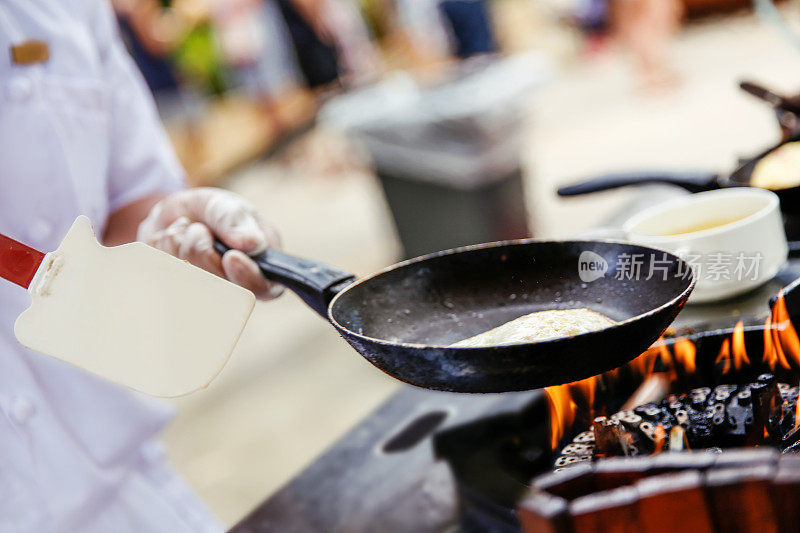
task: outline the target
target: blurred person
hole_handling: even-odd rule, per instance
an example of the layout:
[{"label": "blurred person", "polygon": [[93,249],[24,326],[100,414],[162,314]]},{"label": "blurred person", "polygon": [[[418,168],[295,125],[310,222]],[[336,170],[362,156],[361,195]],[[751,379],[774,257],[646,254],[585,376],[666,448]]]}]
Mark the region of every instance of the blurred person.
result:
[{"label": "blurred person", "polygon": [[355,85],[373,80],[383,67],[369,36],[365,23],[351,0],[229,0],[217,3],[213,13],[226,63],[232,68],[238,84],[254,99],[266,120],[279,135],[286,127],[281,116],[279,98],[300,86],[305,86],[317,94],[340,85]]},{"label": "blurred person", "polygon": [[[121,26],[123,38],[132,47],[131,52],[137,62],[140,56],[147,61],[162,58],[176,70],[179,84],[182,88],[194,86],[211,94],[220,94],[224,89],[224,74],[216,47],[216,38],[209,20],[209,0],[111,0]],[[143,72],[146,80],[148,72]],[[130,38],[132,42],[128,42],[125,38]]]},{"label": "blurred person", "polygon": [[647,90],[673,85],[678,82],[678,77],[669,64],[667,57],[668,46],[671,38],[678,28],[683,14],[683,5],[680,0],[614,0],[611,4],[613,34],[623,46],[630,50],[636,60],[641,87]]},{"label": "blurred person", "polygon": [[573,15],[565,17],[566,22],[580,30],[585,37],[586,41],[586,51],[590,54],[598,52],[604,49],[608,41],[609,25],[609,4],[608,0],[580,0]]},{"label": "blurred person", "polygon": [[497,50],[486,0],[442,0],[439,4],[439,8],[448,24],[451,37],[451,46],[453,55],[460,59],[467,59],[478,55],[491,53]]},{"label": "blurred person", "polygon": [[453,57],[461,60],[498,51],[489,11],[487,0],[398,0],[398,12],[401,24],[410,35],[412,43],[422,56],[434,60],[443,61]]},{"label": "blurred person", "polygon": [[268,0],[277,3],[289,33],[305,86],[317,93],[343,86],[365,83],[373,80],[382,69],[382,63],[370,36],[365,22],[353,0]]},{"label": "blurred person", "polygon": [[341,69],[339,52],[335,46],[332,35],[326,22],[325,0],[275,0],[288,30],[294,49],[296,59],[306,87],[317,93],[336,88],[340,82]]},{"label": "blurred person", "polygon": [[[42,250],[54,250],[78,214],[88,215],[103,243],[110,246],[138,239],[248,288],[263,300],[276,296],[281,290],[265,281],[246,253],[279,245],[275,231],[246,201],[230,192],[214,189],[184,189],[184,176],[158,119],[150,93],[119,37],[111,6],[105,0],[6,0],[0,4],[0,44],[11,53],[0,55],[0,160],[4,161],[0,181],[0,231]],[[62,532],[67,533],[189,533],[222,531],[219,525],[185,483],[167,466],[157,435],[172,416],[168,406],[52,358],[22,348],[13,337],[14,318],[29,305],[29,296],[10,284],[0,284],[0,454],[0,531],[18,533]],[[220,257],[212,248],[214,234],[234,249]]]},{"label": "blurred person", "polygon": [[647,90],[673,85],[678,81],[678,77],[670,66],[666,56],[670,39],[677,29],[683,15],[683,5],[680,0],[580,0],[574,14],[564,17],[565,22],[579,29],[586,38],[586,51],[591,54],[603,50],[608,41],[613,39],[634,56],[640,88]]},{"label": "blurred person", "polygon": [[290,43],[290,37],[276,5],[270,0],[228,0],[216,2],[212,11],[214,23],[219,35],[220,45],[226,65],[232,70],[237,85],[245,90],[255,103],[263,119],[277,137],[285,128],[278,100],[280,96],[289,91],[298,84],[300,76]]},{"label": "blurred person", "polygon": [[401,29],[408,37],[411,47],[422,63],[446,61],[450,54],[450,47],[449,36],[443,16],[439,9],[439,0],[395,0],[397,11],[398,23]]},{"label": "blurred person", "polygon": [[341,74],[343,83],[346,87],[358,86],[375,81],[385,68],[382,60],[368,28],[366,21],[359,10],[356,0],[324,0],[322,6],[322,21],[331,40],[339,51],[342,70]]},{"label": "blurred person", "polygon": [[325,0],[226,0],[218,2],[214,11],[216,24],[219,29],[221,44],[228,64],[235,69],[239,83],[255,96],[274,109],[273,101],[283,87],[302,83],[312,90],[338,83],[340,74],[339,55],[325,21]]},{"label": "blurred person", "polygon": [[[197,68],[195,59],[190,66],[181,56],[186,56],[186,46],[196,48],[202,38],[202,27],[207,18],[207,7],[202,0],[112,0],[112,5],[117,16],[122,38],[153,94],[160,117],[170,129],[179,132],[186,141],[188,152],[192,157],[185,162],[193,167],[204,159],[206,149],[202,126],[205,105],[201,89],[206,81],[198,79],[211,75],[196,72],[200,70],[213,71],[213,66]],[[192,57],[205,54],[189,51]],[[194,44],[186,45],[190,38]]]},{"label": "blurred person", "polygon": [[157,103],[163,97],[169,98],[179,92],[179,85],[172,63],[169,58],[173,46],[168,46],[164,39],[158,38],[159,33],[163,33],[163,30],[156,30],[160,22],[174,22],[166,29],[170,34],[178,33],[176,16],[162,17],[160,5],[154,0],[113,0],[112,4],[116,12],[122,38],[140,70]]}]

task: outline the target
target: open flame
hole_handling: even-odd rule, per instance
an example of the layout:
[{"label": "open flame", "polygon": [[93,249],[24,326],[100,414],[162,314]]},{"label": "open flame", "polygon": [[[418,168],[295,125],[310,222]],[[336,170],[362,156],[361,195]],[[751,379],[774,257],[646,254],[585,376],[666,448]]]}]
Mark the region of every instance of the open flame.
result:
[{"label": "open flame", "polygon": [[[624,366],[606,373],[573,383],[545,388],[545,392],[549,403],[550,421],[550,441],[552,449],[557,449],[562,440],[570,431],[577,418],[590,420],[604,412],[596,405],[598,385],[602,383],[613,388],[613,383],[626,373],[644,382],[656,371],[656,365],[660,361],[659,369],[670,383],[693,374],[697,371],[697,348],[693,342],[685,338],[676,338],[670,347],[661,337],[641,355]],[[764,327],[764,348],[762,362],[773,371],[779,366],[785,369],[800,368],[800,339],[790,319],[784,297],[781,292]],[[715,362],[723,375],[752,364],[746,349],[744,323],[740,320],[734,328],[730,338],[724,340]],[[667,437],[663,429],[656,428],[656,449],[663,448]],[[795,426],[800,428],[800,401],[795,416]]]},{"label": "open flame", "polygon": [[796,366],[800,367],[800,340],[790,319],[786,305],[784,296],[781,291],[770,315],[767,320],[764,335],[764,361],[774,370],[777,364],[786,369],[791,368],[787,355],[792,358]]},{"label": "open flame", "polygon": [[744,325],[742,321],[739,321],[735,327],[731,337],[732,341],[733,363],[736,370],[740,370],[744,364],[750,365],[750,361],[747,355],[746,351],[744,331]]},{"label": "open flame", "polygon": [[687,374],[694,374],[696,370],[696,347],[694,343],[689,340],[684,338],[680,338],[674,343],[673,348],[676,360],[683,368]]},{"label": "open flame", "polygon": [[730,372],[731,368],[739,371],[745,364],[750,366],[750,360],[746,351],[744,329],[743,321],[739,321],[732,332],[731,339],[725,339],[715,362],[720,365],[722,374],[724,375]]},{"label": "open flame", "polygon": [[730,350],[730,343],[729,339],[725,339],[723,343],[719,353],[715,361],[716,364],[720,365],[721,371],[723,375],[728,373],[731,369]]},{"label": "open flame", "polygon": [[[582,392],[585,402],[591,411],[593,411],[595,400],[595,392],[597,388],[597,384],[598,376],[594,376],[574,383],[573,387]],[[590,412],[590,417],[593,418],[593,412]]]},{"label": "open flame", "polygon": [[570,384],[547,387],[544,391],[548,400],[550,420],[550,433],[551,449],[556,449],[567,430],[572,427],[574,421],[576,409],[576,405],[569,390]]}]

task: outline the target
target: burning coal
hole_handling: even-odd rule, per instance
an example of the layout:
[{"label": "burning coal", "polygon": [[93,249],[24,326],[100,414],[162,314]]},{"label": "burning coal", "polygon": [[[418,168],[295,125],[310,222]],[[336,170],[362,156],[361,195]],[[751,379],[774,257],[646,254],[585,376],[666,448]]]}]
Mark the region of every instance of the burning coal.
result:
[{"label": "burning coal", "polygon": [[[770,445],[786,450],[800,449],[800,408],[797,401],[797,388],[778,382],[773,373],[785,379],[795,379],[800,370],[800,340],[790,319],[783,295],[779,296],[764,326],[746,326],[740,321],[718,347],[715,358],[698,362],[698,346],[688,338],[660,340],[629,364],[610,372],[581,381],[545,389],[550,411],[550,445],[556,451],[565,440],[575,437],[567,447],[572,453],[562,454],[557,461],[557,467],[604,455],[631,455],[680,448]],[[753,347],[753,335],[764,342],[762,346]],[[580,427],[588,430],[574,435]]]},{"label": "burning coal", "polygon": [[800,451],[800,431],[797,426],[798,388],[777,382],[772,374],[763,374],[756,382],[741,385],[733,384],[721,384],[714,388],[700,387],[682,394],[671,394],[659,402],[646,403],[631,410],[622,410],[608,417],[595,418],[592,428],[561,450],[561,455],[555,462],[557,468],[602,457],[619,456],[651,455],[666,451],[680,451],[688,449],[709,448],[718,449],[749,446],[769,445],[788,452]]}]

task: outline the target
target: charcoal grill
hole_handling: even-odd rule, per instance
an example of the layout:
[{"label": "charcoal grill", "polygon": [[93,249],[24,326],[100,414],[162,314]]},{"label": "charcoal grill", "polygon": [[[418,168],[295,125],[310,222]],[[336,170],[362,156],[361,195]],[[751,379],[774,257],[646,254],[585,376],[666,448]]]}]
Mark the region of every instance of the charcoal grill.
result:
[{"label": "charcoal grill", "polygon": [[583,431],[564,447],[554,464],[555,471],[600,457],[650,455],[662,451],[690,449],[709,449],[717,451],[728,448],[770,445],[786,453],[800,450],[800,434],[795,425],[798,394],[798,387],[778,382],[772,374],[761,374],[755,382],[744,384],[721,384],[714,387],[699,387],[684,393],[670,395],[659,403],[647,403],[628,410],[622,410],[608,417],[596,417],[591,430]]},{"label": "charcoal grill", "polygon": [[[669,433],[676,426],[683,430],[683,442],[689,449],[709,449],[716,452],[733,447],[758,445],[780,451],[794,451],[800,448],[800,432],[794,429],[794,416],[798,393],[797,383],[800,374],[793,369],[773,368],[760,360],[764,349],[764,324],[752,324],[685,335],[696,346],[696,370],[690,374],[679,367],[674,370],[671,394],[662,400],[629,409],[621,408],[643,382],[633,363],[617,371],[614,377],[598,384],[596,402],[604,411],[590,415],[587,406],[579,406],[578,415],[584,414],[584,419],[578,419],[555,453],[548,442],[547,403],[543,396],[532,397],[530,403],[516,413],[487,418],[441,432],[434,439],[437,456],[448,463],[455,476],[461,506],[462,526],[465,531],[520,531],[515,507],[528,491],[537,474],[569,468],[597,460],[602,456],[625,455],[621,447],[605,448],[599,453],[592,425],[597,415],[610,427],[619,427],[623,435],[630,435],[631,454],[646,458],[656,447],[655,430],[660,426],[664,432],[663,452],[670,451]],[[738,368],[717,359],[725,343],[729,342],[735,330],[742,338],[751,362]],[[654,360],[655,374],[668,369],[658,355]],[[667,339],[664,345],[673,349],[677,339]],[[764,406],[773,408],[764,412]]]}]

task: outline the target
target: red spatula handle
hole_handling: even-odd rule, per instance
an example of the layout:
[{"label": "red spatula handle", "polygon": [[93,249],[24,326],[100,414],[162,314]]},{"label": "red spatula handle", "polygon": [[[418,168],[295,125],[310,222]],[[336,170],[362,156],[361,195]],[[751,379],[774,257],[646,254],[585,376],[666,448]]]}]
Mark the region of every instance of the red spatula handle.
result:
[{"label": "red spatula handle", "polygon": [[44,258],[45,254],[39,251],[10,238],[0,234],[0,277],[19,285],[27,289],[31,281]]}]

